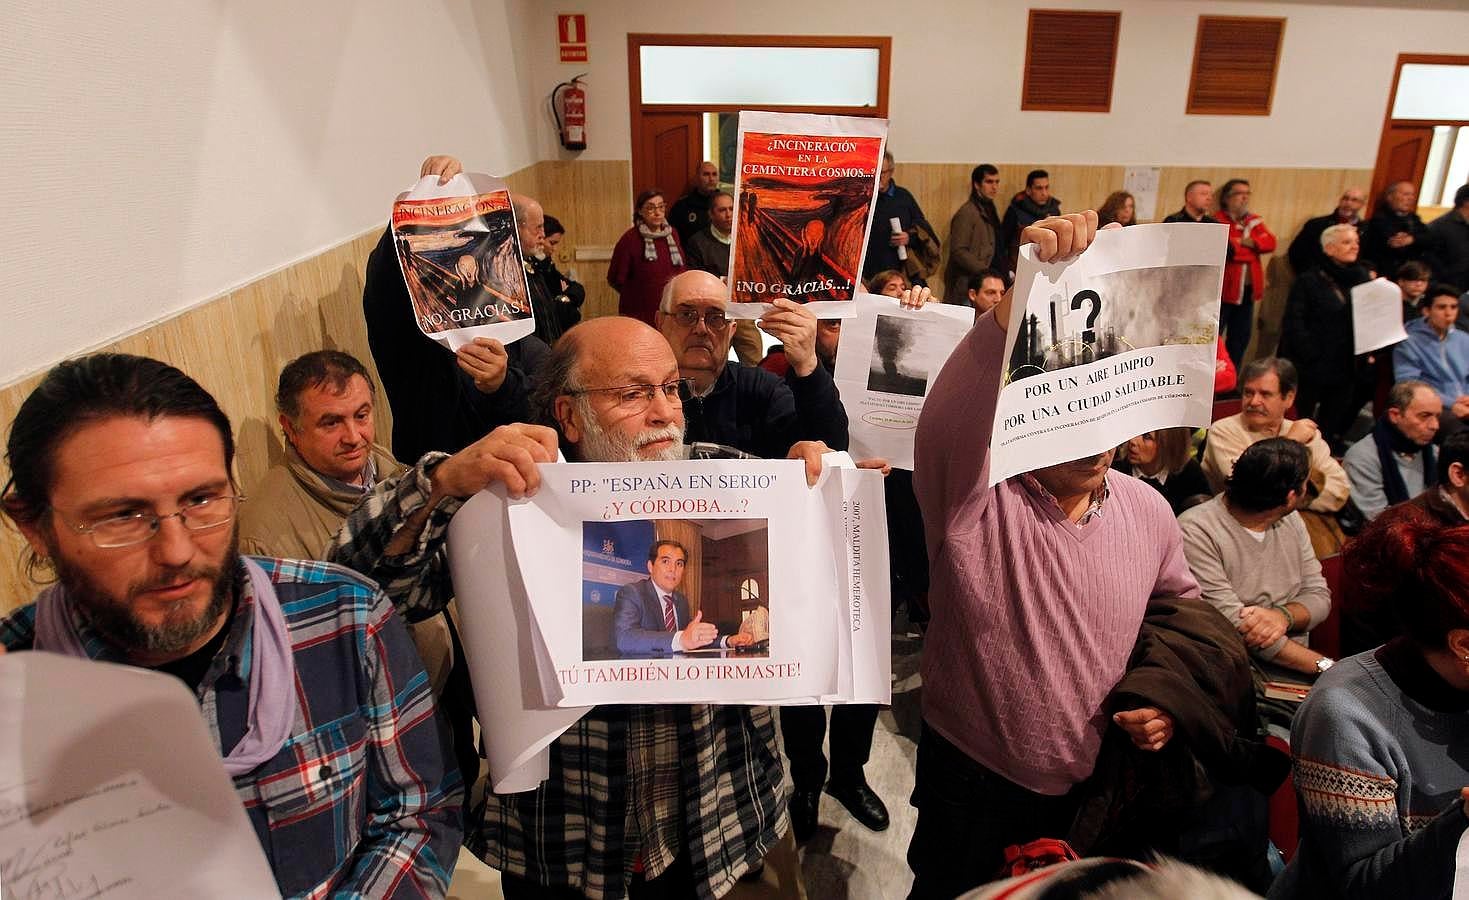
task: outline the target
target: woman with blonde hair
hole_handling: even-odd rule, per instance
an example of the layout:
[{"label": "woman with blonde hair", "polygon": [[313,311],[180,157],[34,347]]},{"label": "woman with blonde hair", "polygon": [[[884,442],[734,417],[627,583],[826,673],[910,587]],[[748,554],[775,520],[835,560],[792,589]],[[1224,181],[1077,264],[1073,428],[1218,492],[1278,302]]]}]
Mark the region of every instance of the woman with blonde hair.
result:
[{"label": "woman with blonde hair", "polygon": [[1192,430],[1184,426],[1147,432],[1131,439],[1118,448],[1114,463],[1115,468],[1139,478],[1163,494],[1176,516],[1197,503],[1208,500],[1212,495],[1207,479],[1192,449]]}]

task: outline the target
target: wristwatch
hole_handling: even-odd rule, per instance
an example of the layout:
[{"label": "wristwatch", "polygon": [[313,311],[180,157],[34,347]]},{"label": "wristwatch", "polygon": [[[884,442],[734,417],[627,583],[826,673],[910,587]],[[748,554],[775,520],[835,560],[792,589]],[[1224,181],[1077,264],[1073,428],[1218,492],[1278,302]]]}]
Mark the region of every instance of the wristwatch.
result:
[{"label": "wristwatch", "polygon": [[1324,673],[1334,665],[1335,661],[1330,658],[1322,657],[1315,662],[1316,673],[1319,675]]}]

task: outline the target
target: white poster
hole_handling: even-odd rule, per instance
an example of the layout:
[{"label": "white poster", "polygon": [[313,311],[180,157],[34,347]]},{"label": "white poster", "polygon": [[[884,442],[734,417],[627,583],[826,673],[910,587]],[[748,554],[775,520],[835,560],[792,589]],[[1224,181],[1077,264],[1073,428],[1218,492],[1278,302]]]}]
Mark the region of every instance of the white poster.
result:
[{"label": "white poster", "polygon": [[813,313],[822,318],[843,318],[851,314],[851,301],[859,289],[863,263],[873,214],[887,131],[887,120],[874,118],[742,111],[739,115],[735,200],[735,225],[731,250],[731,318],[755,319],[767,313],[769,303],[781,296],[808,305]]},{"label": "white poster", "polygon": [[1134,222],[1147,222],[1158,218],[1157,213],[1158,190],[1161,171],[1160,167],[1127,167],[1124,174],[1123,190],[1133,195],[1135,207]]},{"label": "white poster", "polygon": [[175,677],[135,668],[30,651],[0,654],[0,896],[8,898],[116,897],[120,898],[221,897],[279,898],[275,879],[191,692]]},{"label": "white poster", "polygon": [[459,174],[441,186],[436,175],[423,176],[410,191],[400,194],[393,206],[391,225],[397,255],[420,331],[454,351],[480,337],[510,342],[535,332],[532,304],[509,188],[502,181],[483,174]]},{"label": "white poster", "polygon": [[1100,231],[1090,249],[1076,258],[1056,263],[1037,263],[1032,244],[1021,249],[1006,343],[1006,362],[991,444],[990,484],[1026,471],[1099,453],[1143,432],[1168,427],[1209,425],[1212,408],[1219,302],[1228,230],[1225,225],[1156,224]]},{"label": "white poster", "polygon": [[851,454],[857,458],[884,458],[895,468],[912,470],[916,426],[929,388],[948,357],[971,328],[975,317],[974,308],[934,302],[915,310],[902,307],[895,298],[859,293],[855,301],[856,315],[844,321],[833,374],[848,416]]},{"label": "white poster", "polygon": [[536,497],[514,502],[485,491],[464,505],[450,525],[449,551],[464,640],[481,721],[496,723],[485,731],[492,787],[500,793],[533,788],[547,773],[549,745],[593,705],[612,703],[699,703],[774,704],[890,702],[890,608],[885,507],[880,473],[831,464],[815,487],[808,487],[800,461],[711,460],[661,463],[543,465]]},{"label": "white poster", "polygon": [[1354,334],[1354,354],[1363,354],[1407,340],[1402,318],[1402,291],[1397,285],[1383,276],[1351,288],[1351,306]]}]

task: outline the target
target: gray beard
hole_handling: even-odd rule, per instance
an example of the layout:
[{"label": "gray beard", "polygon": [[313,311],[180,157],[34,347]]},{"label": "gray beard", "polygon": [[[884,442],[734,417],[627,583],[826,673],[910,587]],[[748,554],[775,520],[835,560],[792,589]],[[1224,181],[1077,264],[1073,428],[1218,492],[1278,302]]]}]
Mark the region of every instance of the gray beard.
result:
[{"label": "gray beard", "polygon": [[[672,424],[660,429],[646,429],[631,437],[611,433],[603,428],[592,410],[578,398],[581,413],[583,435],[577,446],[579,460],[588,462],[678,461],[686,458],[686,448],[683,443],[684,433],[682,428]],[[652,457],[644,457],[638,453],[639,446],[662,438],[670,438],[675,442]]]}]

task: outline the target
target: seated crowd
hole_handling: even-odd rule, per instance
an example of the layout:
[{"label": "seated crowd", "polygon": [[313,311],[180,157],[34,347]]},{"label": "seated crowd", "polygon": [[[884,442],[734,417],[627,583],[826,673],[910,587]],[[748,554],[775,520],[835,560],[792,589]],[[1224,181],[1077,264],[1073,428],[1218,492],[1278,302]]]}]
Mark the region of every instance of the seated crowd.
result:
[{"label": "seated crowd", "polygon": [[[1062,215],[1045,170],[1035,169],[1001,215],[999,168],[979,165],[949,231],[947,253],[887,156],[863,274],[867,289],[915,309],[935,298],[974,306],[978,319],[931,386],[918,427],[913,472],[885,472],[894,601],[924,621],[922,720],[914,771],[911,898],[955,898],[1034,865],[1048,839],[1090,856],[1145,860],[1167,854],[1274,897],[1449,897],[1469,802],[1469,587],[1469,339],[1459,307],[1467,267],[1443,225],[1418,220],[1412,185],[1393,184],[1368,222],[1355,188],[1289,244],[1294,273],[1280,354],[1244,360],[1275,237],[1251,207],[1247,181],[1191,182],[1172,221],[1228,224],[1216,391],[1240,402],[1201,433],[1175,427],[1139,434],[1119,447],[988,484],[990,448],[1019,246],[1048,261],[1083,253],[1100,228],[1135,224],[1135,198],[1117,191],[1098,213]],[[585,291],[551,259],[564,230],[532,197],[514,197],[537,332],[508,346],[482,337],[451,354],[417,330],[389,230],[367,262],[362,314],[394,433],[378,442],[379,388],[365,363],[335,349],[305,353],[280,371],[275,401],[286,457],[253,486],[235,483],[231,424],[210,394],[188,375],[158,360],[102,352],[56,365],[23,403],[9,431],[4,509],[56,583],[0,622],[0,651],[40,649],[166,671],[193,689],[284,895],[444,897],[461,844],[498,871],[506,898],[803,897],[797,849],[813,836],[823,790],[870,830],[889,828],[889,808],[865,777],[878,706],[607,705],[595,707],[551,744],[549,777],[534,792],[500,795],[484,788],[473,699],[459,634],[446,535],[464,501],[491,485],[517,498],[537,491],[539,463],[681,460],[695,442],[715,456],[802,459],[813,484],[825,451],[847,449],[850,427],[832,376],[841,323],[779,299],[756,325],[726,315],[733,200],[708,162],[685,197],[645,191],[609,265],[620,315],[580,320]],[[1353,354],[1349,291],[1380,272],[1403,284],[1408,341],[1372,354]],[[1340,553],[1374,645],[1340,662],[1311,635],[1340,610],[1321,562]],[[1182,867],[1116,864],[1105,879],[1137,879],[1131,896],[1250,897],[1247,891]],[[1284,873],[1268,839],[1266,805],[1293,765],[1301,841]],[[708,643],[710,627],[683,608],[637,633],[677,647]],[[421,171],[446,181],[461,169],[454,157],[430,156]],[[1094,864],[1069,862],[1054,871],[1098,883]],[[1386,397],[1369,431],[1358,418],[1379,387]],[[1268,688],[1283,681],[1309,697],[1281,703]],[[1270,730],[1289,737],[1293,761],[1267,745]],[[1469,224],[1469,185],[1449,215]]]}]

